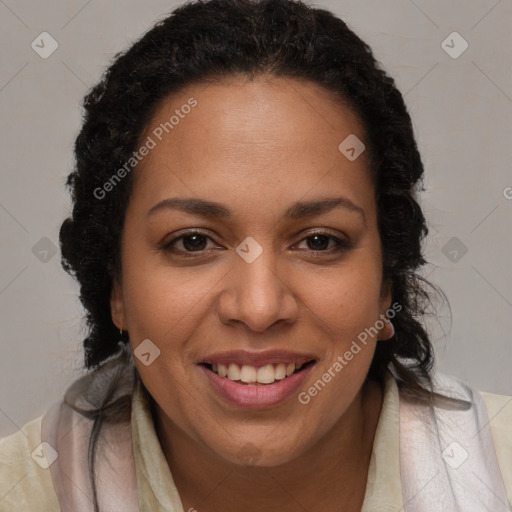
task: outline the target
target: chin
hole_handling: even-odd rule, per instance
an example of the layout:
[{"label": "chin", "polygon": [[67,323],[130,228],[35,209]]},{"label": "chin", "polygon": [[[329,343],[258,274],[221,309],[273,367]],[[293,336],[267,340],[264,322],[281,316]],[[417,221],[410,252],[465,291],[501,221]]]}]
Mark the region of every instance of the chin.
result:
[{"label": "chin", "polygon": [[296,443],[285,447],[281,442],[278,446],[270,445],[264,442],[259,443],[247,441],[227,453],[216,452],[217,454],[235,465],[245,467],[276,467],[290,462],[299,456],[304,450],[298,450]]}]

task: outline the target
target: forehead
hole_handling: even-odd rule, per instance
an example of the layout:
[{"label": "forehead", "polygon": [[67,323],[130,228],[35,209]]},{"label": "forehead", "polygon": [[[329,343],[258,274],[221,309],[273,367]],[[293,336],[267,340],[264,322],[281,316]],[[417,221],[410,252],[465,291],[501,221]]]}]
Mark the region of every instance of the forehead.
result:
[{"label": "forehead", "polygon": [[353,197],[369,195],[372,190],[365,151],[355,161],[350,161],[340,150],[339,145],[350,136],[363,141],[365,137],[363,124],[353,110],[324,88],[312,82],[287,78],[257,77],[253,80],[235,78],[219,82],[192,85],[162,101],[140,139],[142,144],[150,140],[152,147],[135,170],[135,188],[149,200],[155,202],[167,195],[184,195],[217,198],[223,195],[232,198],[238,197],[246,205],[264,196],[268,201],[283,200],[289,195],[289,202],[301,195],[334,189],[352,193]]}]

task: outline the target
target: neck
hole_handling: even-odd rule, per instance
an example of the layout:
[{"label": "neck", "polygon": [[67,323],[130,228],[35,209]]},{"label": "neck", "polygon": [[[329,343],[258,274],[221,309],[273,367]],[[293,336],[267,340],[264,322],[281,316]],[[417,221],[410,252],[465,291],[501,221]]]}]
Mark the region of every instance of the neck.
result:
[{"label": "neck", "polygon": [[345,413],[328,433],[307,451],[288,463],[271,467],[235,465],[205,449],[168,419],[164,412],[155,406],[155,426],[162,447],[185,510],[195,509],[201,512],[220,510],[243,510],[247,512],[254,512],[263,510],[285,512],[303,508],[311,512],[329,510],[360,511],[363,503],[374,437],[380,415],[383,396],[381,385],[368,380]]}]

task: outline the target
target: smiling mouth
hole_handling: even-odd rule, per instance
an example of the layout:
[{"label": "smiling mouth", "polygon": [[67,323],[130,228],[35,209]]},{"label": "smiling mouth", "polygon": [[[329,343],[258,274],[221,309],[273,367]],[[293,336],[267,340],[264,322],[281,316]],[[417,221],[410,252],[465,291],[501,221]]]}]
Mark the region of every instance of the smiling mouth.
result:
[{"label": "smiling mouth", "polygon": [[295,374],[303,371],[317,362],[313,359],[305,363],[287,363],[269,364],[258,367],[250,365],[242,365],[235,363],[224,364],[218,363],[210,363],[204,362],[200,364],[219,376],[230,380],[239,384],[256,386],[273,384],[277,381],[284,380]]}]

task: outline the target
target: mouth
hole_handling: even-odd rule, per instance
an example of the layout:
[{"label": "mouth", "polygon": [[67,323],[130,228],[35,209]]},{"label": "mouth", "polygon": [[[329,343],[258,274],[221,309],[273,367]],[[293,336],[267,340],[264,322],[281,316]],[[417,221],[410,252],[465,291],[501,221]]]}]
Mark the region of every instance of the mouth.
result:
[{"label": "mouth", "polygon": [[283,381],[299,373],[304,372],[316,363],[315,358],[305,362],[271,363],[256,366],[233,362],[229,363],[214,363],[202,362],[200,365],[220,377],[231,381],[241,385],[254,386],[266,386],[271,385],[278,381]]},{"label": "mouth", "polygon": [[303,357],[301,361],[293,362],[277,361],[262,360],[258,363],[249,364],[238,362],[230,362],[225,357],[222,362],[204,361],[198,364],[206,379],[205,384],[210,391],[225,404],[229,404],[239,409],[266,409],[281,406],[298,394],[300,388],[305,385],[306,380],[317,360]]}]

